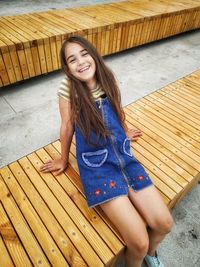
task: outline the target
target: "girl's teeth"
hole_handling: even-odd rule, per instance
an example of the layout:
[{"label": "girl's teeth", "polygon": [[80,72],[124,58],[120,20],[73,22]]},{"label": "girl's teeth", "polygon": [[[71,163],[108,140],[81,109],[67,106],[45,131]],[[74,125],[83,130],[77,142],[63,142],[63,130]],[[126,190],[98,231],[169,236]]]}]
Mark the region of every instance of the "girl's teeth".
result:
[{"label": "girl's teeth", "polygon": [[88,67],[86,67],[80,70],[80,72],[82,72],[90,68]]}]

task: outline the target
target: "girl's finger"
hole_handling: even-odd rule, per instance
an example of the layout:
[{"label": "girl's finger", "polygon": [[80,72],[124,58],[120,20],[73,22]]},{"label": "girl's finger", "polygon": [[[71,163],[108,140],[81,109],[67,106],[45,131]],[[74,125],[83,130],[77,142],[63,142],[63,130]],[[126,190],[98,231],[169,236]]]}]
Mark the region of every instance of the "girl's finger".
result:
[{"label": "girl's finger", "polygon": [[141,134],[133,134],[132,136],[131,134],[131,139],[135,137],[137,138],[141,136]]},{"label": "girl's finger", "polygon": [[44,165],[51,163],[52,163],[52,160],[48,160],[47,163],[46,161]]},{"label": "girl's finger", "polygon": [[136,137],[134,137],[130,140],[133,141],[137,141],[139,139]]},{"label": "girl's finger", "polygon": [[131,132],[136,133],[137,133],[137,134],[142,132],[139,130],[134,130]]},{"label": "girl's finger", "polygon": [[51,167],[47,165],[45,165],[41,167],[40,170],[40,171],[44,171],[49,169]]},{"label": "girl's finger", "polygon": [[53,173],[55,176],[56,176],[62,173],[64,171],[61,169]]}]

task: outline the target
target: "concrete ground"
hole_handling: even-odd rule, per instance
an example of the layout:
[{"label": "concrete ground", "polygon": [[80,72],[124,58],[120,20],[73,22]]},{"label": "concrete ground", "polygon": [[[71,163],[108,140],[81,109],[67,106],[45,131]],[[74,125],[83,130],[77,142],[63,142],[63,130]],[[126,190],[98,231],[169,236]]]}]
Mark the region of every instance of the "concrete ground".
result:
[{"label": "concrete ground", "polygon": [[[57,96],[56,93],[63,76],[61,70],[50,74],[38,77],[13,85],[1,88],[0,95],[0,167],[4,166],[37,149],[59,138],[59,128],[60,120],[58,110]],[[118,54],[105,57],[106,63],[111,67],[115,74],[120,85],[122,96],[123,106],[170,83],[200,68],[200,29],[170,38],[125,51]],[[166,267],[200,267],[200,185],[198,184],[172,211],[175,223],[172,231],[161,244],[158,251]],[[67,5],[64,1],[43,1],[3,1],[0,1],[0,15],[6,15],[43,10],[89,4],[110,2],[112,1],[67,1]]]}]

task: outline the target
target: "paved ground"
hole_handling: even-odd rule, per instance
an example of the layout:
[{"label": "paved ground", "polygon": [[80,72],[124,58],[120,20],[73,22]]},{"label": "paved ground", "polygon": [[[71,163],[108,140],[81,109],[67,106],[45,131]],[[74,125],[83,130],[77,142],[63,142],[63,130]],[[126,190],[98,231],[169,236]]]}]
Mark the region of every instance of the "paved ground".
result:
[{"label": "paved ground", "polygon": [[[59,138],[59,125],[60,121],[59,117],[56,92],[63,76],[60,70],[53,73],[35,78],[10,86],[1,89],[0,94],[0,167],[5,165]],[[198,30],[149,44],[114,55],[105,58],[106,63],[112,68],[117,78],[120,85],[122,96],[123,106],[190,73],[200,68],[200,31]],[[162,243],[159,249],[160,254],[166,267],[200,267],[200,185],[197,185],[193,190],[173,211],[175,222],[173,230]],[[88,4],[102,2],[112,2],[110,1],[65,1],[44,1],[3,1],[0,1],[0,15],[7,15],[19,13],[28,12]]]}]

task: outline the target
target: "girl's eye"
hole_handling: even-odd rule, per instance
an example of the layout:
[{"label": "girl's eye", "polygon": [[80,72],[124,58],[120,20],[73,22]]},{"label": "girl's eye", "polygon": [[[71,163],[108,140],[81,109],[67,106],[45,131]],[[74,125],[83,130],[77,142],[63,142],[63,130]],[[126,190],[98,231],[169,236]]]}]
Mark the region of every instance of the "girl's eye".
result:
[{"label": "girl's eye", "polygon": [[71,63],[75,62],[75,59],[72,59],[68,62]]},{"label": "girl's eye", "polygon": [[88,52],[86,52],[81,55],[84,56],[88,55]]}]

